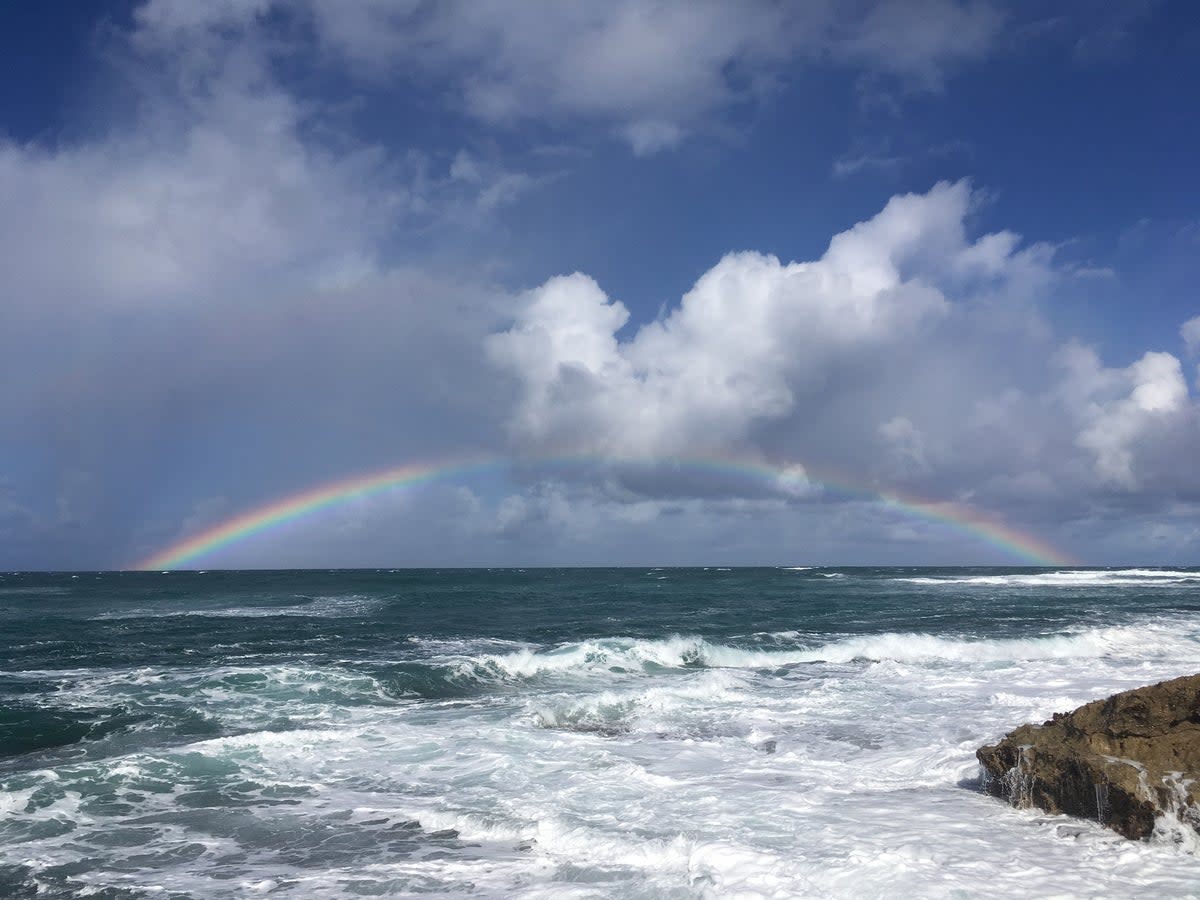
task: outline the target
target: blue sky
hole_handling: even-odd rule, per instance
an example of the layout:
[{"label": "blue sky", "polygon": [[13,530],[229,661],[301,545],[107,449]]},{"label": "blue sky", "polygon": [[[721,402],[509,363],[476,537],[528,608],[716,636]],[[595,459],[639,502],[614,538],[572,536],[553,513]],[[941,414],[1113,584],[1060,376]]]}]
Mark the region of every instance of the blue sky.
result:
[{"label": "blue sky", "polygon": [[[484,455],[521,464],[363,499],[227,548],[205,565],[444,565],[785,563],[1004,563],[1018,560],[972,534],[868,499],[894,491],[976,510],[1089,563],[1195,563],[1200,542],[1200,388],[1200,196],[1197,169],[1200,21],[1187,3],[1061,4],[974,2],[425,3],[393,0],[147,0],[135,3],[0,4],[0,252],[7,280],[0,304],[0,567],[104,568],[128,565],[232,515],[330,480],[405,463]],[[669,460],[694,456],[809,472],[811,490],[673,477]],[[820,484],[833,470],[866,493],[843,495]],[[564,455],[596,461],[569,471],[537,461]]]}]

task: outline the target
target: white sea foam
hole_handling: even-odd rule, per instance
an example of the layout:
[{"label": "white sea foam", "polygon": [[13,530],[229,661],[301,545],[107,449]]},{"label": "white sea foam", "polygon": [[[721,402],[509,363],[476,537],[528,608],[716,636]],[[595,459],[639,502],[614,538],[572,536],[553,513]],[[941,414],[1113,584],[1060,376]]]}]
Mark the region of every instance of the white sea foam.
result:
[{"label": "white sea foam", "polygon": [[356,617],[370,614],[386,602],[377,597],[350,594],[346,595],[318,596],[297,598],[303,602],[287,605],[235,606],[220,605],[209,608],[196,608],[186,609],[150,607],[127,608],[97,614],[91,618],[98,621],[155,618],[202,617],[235,618],[305,617],[322,618]]},{"label": "white sea foam", "polygon": [[[791,649],[764,649],[712,643],[695,636],[676,636],[659,640],[613,638],[565,644],[546,650],[527,647],[507,653],[447,661],[460,677],[496,677],[525,678],[561,674],[626,674],[662,668],[720,667],[724,668],[767,669],[809,663],[841,663],[888,660],[915,663],[957,662],[1010,663],[1043,659],[1096,659],[1106,657],[1159,658],[1200,652],[1200,644],[1193,633],[1181,628],[1175,620],[1128,626],[1115,626],[1037,637],[1002,639],[953,638],[919,633],[887,633],[848,637],[808,646],[795,646]],[[783,632],[772,635],[781,645],[798,633]]]},{"label": "white sea foam", "polygon": [[9,791],[0,792],[0,816],[23,812],[27,806],[35,790],[30,788],[25,790]]},{"label": "white sea foam", "polygon": [[1033,587],[1074,587],[1078,588],[1147,586],[1160,587],[1174,585],[1200,585],[1200,570],[1126,569],[1116,570],[1071,570],[1031,573],[965,576],[955,575],[924,577],[900,577],[892,580],[906,583],[926,585],[967,585]]},{"label": "white sea foam", "polygon": [[[70,894],[119,885],[130,892],[228,898],[260,893],[297,900],[371,894],[572,897],[1194,896],[1199,864],[1166,822],[1153,842],[1126,842],[1093,823],[1011,809],[969,787],[978,772],[973,751],[1023,721],[1037,721],[1098,696],[1200,669],[1200,617],[1146,618],[1132,622],[1039,636],[988,640],[897,632],[816,640],[798,630],[773,633],[769,647],[680,636],[653,640],[616,636],[549,647],[468,640],[414,640],[421,658],[481,684],[479,694],[445,703],[394,703],[370,679],[330,667],[278,666],[108,672],[71,670],[62,691],[70,703],[141,702],[199,696],[221,715],[240,709],[250,730],[0,777],[0,863],[30,866],[51,895],[62,871],[73,871]],[[137,863],[109,869],[88,860],[114,858],[114,847],[136,847]],[[294,725],[271,724],[284,711]]]},{"label": "white sea foam", "polygon": [[541,727],[610,734],[636,730],[659,734],[678,730],[681,724],[693,724],[711,714],[719,716],[722,704],[742,701],[747,698],[746,682],[722,670],[706,670],[683,680],[677,679],[647,688],[622,691],[607,690],[581,697],[571,694],[549,700],[539,699],[529,704],[530,720]]}]

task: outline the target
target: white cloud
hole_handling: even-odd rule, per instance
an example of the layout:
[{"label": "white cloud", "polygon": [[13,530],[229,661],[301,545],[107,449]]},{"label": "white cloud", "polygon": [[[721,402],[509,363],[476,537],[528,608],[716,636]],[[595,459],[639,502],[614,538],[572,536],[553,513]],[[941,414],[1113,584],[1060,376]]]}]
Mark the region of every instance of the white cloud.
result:
[{"label": "white cloud", "polygon": [[[377,148],[356,144],[335,154],[302,137],[307,115],[305,106],[271,80],[256,48],[209,33],[178,39],[177,31],[208,20],[175,4],[153,3],[137,11],[142,27],[129,36],[130,67],[151,66],[162,73],[157,80],[130,79],[124,86],[139,102],[139,115],[120,130],[51,148],[0,141],[0,191],[7,199],[0,220],[0,265],[19,276],[31,305],[42,306],[51,295],[82,308],[159,306],[222,293],[256,273],[280,274],[339,264],[344,257],[370,255],[373,229],[412,206],[404,189],[383,190],[385,163]],[[229,1],[208,12],[249,10],[263,6]]]},{"label": "white cloud", "polygon": [[647,156],[675,146],[684,138],[684,131],[680,125],[662,120],[640,120],[631,123],[624,128],[624,134],[636,156]]},{"label": "white cloud", "polygon": [[794,49],[785,8],[773,3],[734,4],[719,2],[514,3],[485,0],[440,3],[428,8],[371,1],[348,6],[335,0],[312,0],[311,7],[322,40],[331,51],[378,75],[417,70],[435,73],[453,85],[465,112],[489,124],[509,124],[534,119],[569,121],[577,118],[607,124],[642,154],[673,146],[701,118],[753,93],[753,83],[766,68],[786,58]]},{"label": "white cloud", "polygon": [[966,238],[963,223],[972,198],[966,183],[939,185],[925,195],[895,196],[878,215],[835,237],[821,260],[790,264],[756,253],[730,254],[704,275],[665,319],[644,325],[625,341],[616,336],[628,321],[628,311],[585,275],[553,279],[528,295],[511,329],[490,339],[489,352],[495,361],[518,378],[522,394],[510,431],[517,446],[593,450],[636,455],[726,451],[742,445],[755,424],[786,418],[796,411],[799,397],[814,403],[832,371],[903,348],[927,324],[946,315],[951,307],[940,285],[953,282],[967,296],[989,289],[1030,265],[1008,234],[989,235],[972,242]]},{"label": "white cloud", "polygon": [[821,493],[821,487],[810,480],[806,469],[802,464],[793,462],[782,466],[774,480],[779,491],[785,496],[796,498],[812,497]]},{"label": "white cloud", "polygon": [[872,483],[989,505],[1045,503],[1047,516],[1083,515],[1090,498],[1192,496],[1198,480],[1179,461],[1200,451],[1200,416],[1176,356],[1150,351],[1126,368],[1107,368],[1094,350],[1069,342],[1059,348],[1038,310],[1053,297],[1056,279],[1074,276],[1069,264],[1057,269],[1047,246],[1026,246],[1010,231],[969,237],[967,223],[974,201],[967,184],[940,184],[925,194],[893,197],[879,214],[835,236],[819,260],[788,263],[757,253],[729,254],[706,273],[667,315],[631,330],[627,308],[583,273],[553,279],[524,295],[510,328],[487,340],[490,360],[516,380],[517,399],[509,424],[510,441],[521,454],[574,453],[650,459],[697,456],[800,460],[820,475],[826,465]]},{"label": "white cloud", "polygon": [[1078,398],[1086,402],[1078,411],[1085,422],[1076,439],[1079,445],[1093,453],[1096,474],[1105,482],[1128,490],[1135,490],[1140,482],[1134,468],[1138,445],[1175,423],[1176,418],[1191,414],[1187,385],[1178,359],[1168,353],[1149,352],[1129,367],[1121,370],[1103,369],[1092,352],[1079,348],[1071,348],[1067,362]]},{"label": "white cloud", "polygon": [[[975,197],[965,182],[892,198],[878,214],[835,236],[819,259],[790,263],[755,251],[725,255],[659,321],[639,322],[586,273],[550,279],[517,299],[478,281],[490,261],[476,239],[463,276],[394,260],[406,227],[476,228],[545,180],[487,157],[487,141],[439,159],[372,146],[343,133],[329,141],[329,109],[289,93],[273,65],[296,35],[259,27],[283,2],[153,0],[140,9],[130,51],[153,83],[121,130],[51,147],[0,143],[0,260],[7,282],[0,361],[0,414],[21,426],[13,480],[27,486],[46,459],[58,480],[40,497],[0,498],[0,516],[28,535],[66,519],[99,548],[124,518],[141,552],[177,535],[197,496],[256,497],[344,471],[465,446],[508,448],[527,458],[526,492],[481,499],[460,487],[448,506],[423,497],[421,520],[440,523],[410,545],[461,563],[470,536],[556,545],[557,561],[578,561],[577,546],[593,546],[597,561],[695,546],[752,560],[771,556],[747,522],[832,548],[916,534],[908,521],[879,525],[880,509],[822,493],[823,464],[843,467],[866,485],[1031,509],[1040,503],[1067,519],[1096,499],[1161,504],[1200,494],[1189,464],[1200,447],[1197,409],[1175,356],[1150,352],[1124,369],[1105,366],[1097,352],[1069,344],[1059,355],[1040,310],[1061,272],[1050,249],[1006,232],[971,234]],[[295,0],[296,15],[312,15],[328,60],[390,78],[401,72],[453,93],[467,113],[488,126],[590,123],[645,154],[670,149],[766,91],[787,66],[821,57],[900,76],[918,88],[937,89],[947,67],[985,54],[997,19],[985,4],[926,3],[929,24],[900,5],[560,4],[331,2]],[[732,455],[776,464],[783,474],[749,485],[635,460]],[[578,474],[537,471],[538,455],[573,452],[623,458]],[[369,522],[389,554],[408,537],[398,504]],[[1189,353],[1200,351],[1200,317],[1181,328]],[[302,563],[325,539],[313,535],[288,558]]]},{"label": "white cloud", "polygon": [[138,25],[138,35],[143,38],[150,34],[156,38],[183,35],[193,36],[197,31],[206,31],[215,27],[238,25],[265,15],[274,4],[274,0],[215,0],[202,4],[182,2],[178,0],[148,0],[136,9],[134,17]]},{"label": "white cloud", "polygon": [[896,169],[906,161],[904,157],[866,154],[853,155],[846,155],[835,160],[832,167],[832,174],[838,178],[844,178],[867,170],[888,171]]},{"label": "white cloud", "polygon": [[[38,533],[39,541],[75,563],[112,566],[177,535],[193,498],[177,496],[184,484],[201,496],[247,497],[328,474],[327,466],[369,465],[401,455],[437,454],[442,424],[467,443],[492,430],[490,382],[481,375],[478,348],[505,295],[473,274],[404,265],[386,253],[407,226],[468,218],[463,211],[497,207],[523,186],[503,181],[508,174],[479,160],[476,180],[429,179],[422,161],[346,137],[324,143],[312,125],[322,110],[294,96],[273,78],[258,46],[208,29],[212,18],[193,21],[173,4],[151,4],[134,36],[114,36],[138,111],[120,127],[49,146],[0,142],[0,262],[8,285],[0,314],[0,384],[0,418],[21,423],[6,461],[13,478],[40,491],[25,503],[47,530],[64,516],[74,522],[74,533]],[[113,558],[126,532],[137,550]],[[228,4],[211,9],[239,16],[250,7]]]},{"label": "white cloud", "polygon": [[1180,329],[1180,333],[1185,343],[1187,351],[1190,355],[1200,354],[1200,315],[1185,322]]},{"label": "white cloud", "polygon": [[465,113],[489,125],[512,125],[535,119],[566,125],[581,121],[599,124],[643,156],[676,146],[691,132],[710,130],[730,108],[762,98],[794,67],[829,62],[898,77],[910,88],[938,90],[948,69],[989,53],[1002,19],[990,3],[926,0],[918,4],[884,0],[856,4],[713,0],[615,0],[611,2],[514,2],[510,0],[446,0],[432,5],[408,0],[230,0],[206,5],[181,0],[152,0],[137,15],[144,31],[176,43],[212,27],[249,29],[270,10],[287,10],[310,21],[323,50],[362,75],[381,79],[402,76],[442,80]]},{"label": "white cloud", "polygon": [[[547,177],[536,177],[525,172],[508,171],[494,162],[483,160],[464,150],[460,150],[453,159],[449,171],[450,184],[459,183],[469,186],[468,196],[470,200],[469,206],[476,215],[458,216],[466,225],[474,221],[485,221],[487,216],[501,208],[516,202],[519,198],[545,181]],[[446,218],[452,217],[447,211]]]},{"label": "white cloud", "polygon": [[880,433],[890,446],[893,466],[900,472],[913,471],[920,473],[927,472],[930,467],[927,457],[924,436],[911,420],[903,416],[895,416],[879,426]]},{"label": "white cloud", "polygon": [[0,259],[7,270],[21,273],[27,289],[57,291],[81,301],[131,305],[177,299],[201,284],[208,288],[253,270],[272,271],[302,262],[335,258],[363,245],[364,226],[377,214],[368,196],[347,188],[361,177],[359,159],[329,159],[303,146],[295,136],[295,112],[285,97],[226,97],[176,141],[140,136],[52,151],[9,144],[0,146],[0,192],[9,198],[8,215],[0,217]]},{"label": "white cloud", "polygon": [[923,88],[936,90],[941,87],[946,69],[954,64],[980,59],[987,54],[999,34],[1004,17],[993,5],[983,2],[956,2],[952,0],[906,0],[906,2],[884,2],[873,5],[862,20],[848,27],[845,39],[833,44],[833,52],[843,58],[916,80]]}]

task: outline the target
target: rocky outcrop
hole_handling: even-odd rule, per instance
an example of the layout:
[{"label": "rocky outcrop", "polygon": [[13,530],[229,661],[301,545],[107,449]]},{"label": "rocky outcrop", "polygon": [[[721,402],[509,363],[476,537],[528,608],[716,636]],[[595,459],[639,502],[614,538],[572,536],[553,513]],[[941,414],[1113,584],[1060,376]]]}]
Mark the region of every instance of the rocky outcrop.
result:
[{"label": "rocky outcrop", "polygon": [[995,745],[980,748],[976,754],[984,769],[984,789],[1021,807],[1034,806],[1050,812],[1095,819],[1132,839],[1147,839],[1164,820],[1176,827],[1200,829],[1200,675],[1192,675],[1117,694],[1085,705],[1042,724],[1020,726]]}]

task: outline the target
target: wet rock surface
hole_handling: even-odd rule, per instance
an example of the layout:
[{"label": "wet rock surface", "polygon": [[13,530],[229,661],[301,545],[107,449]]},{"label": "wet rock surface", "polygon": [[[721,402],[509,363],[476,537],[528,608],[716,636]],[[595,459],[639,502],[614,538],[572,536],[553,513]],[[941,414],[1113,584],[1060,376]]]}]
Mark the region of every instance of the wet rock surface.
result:
[{"label": "wet rock surface", "polygon": [[1094,819],[1131,839],[1149,838],[1157,829],[1200,829],[1200,675],[1192,675],[1113,695],[1107,699],[1094,701],[1039,725],[1024,724],[1008,734],[997,744],[980,748],[976,754],[984,770],[984,788],[1020,807],[1037,807],[1047,811]]}]

